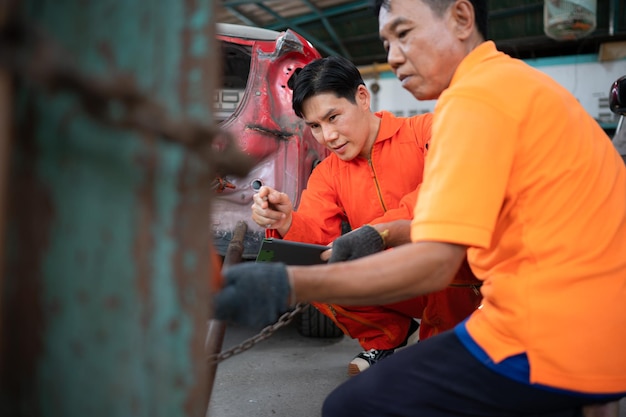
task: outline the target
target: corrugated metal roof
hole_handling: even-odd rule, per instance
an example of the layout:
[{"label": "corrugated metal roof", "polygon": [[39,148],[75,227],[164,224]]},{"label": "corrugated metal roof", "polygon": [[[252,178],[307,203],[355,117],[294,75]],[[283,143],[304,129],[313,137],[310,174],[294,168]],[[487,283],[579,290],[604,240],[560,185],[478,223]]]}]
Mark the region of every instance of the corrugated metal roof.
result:
[{"label": "corrugated metal roof", "polygon": [[[240,24],[282,31],[289,28],[305,37],[324,55],[343,55],[358,65],[368,65],[386,61],[385,53],[379,40],[377,20],[371,8],[371,0],[282,0],[260,1],[224,0],[218,8],[217,17],[218,22]],[[498,48],[516,57],[527,58],[592,53],[597,53],[604,42],[626,41],[626,0],[597,0],[597,28],[592,34],[580,40],[561,42],[548,38],[543,31],[543,1],[531,0],[499,0],[490,2],[490,38],[496,41]]]}]

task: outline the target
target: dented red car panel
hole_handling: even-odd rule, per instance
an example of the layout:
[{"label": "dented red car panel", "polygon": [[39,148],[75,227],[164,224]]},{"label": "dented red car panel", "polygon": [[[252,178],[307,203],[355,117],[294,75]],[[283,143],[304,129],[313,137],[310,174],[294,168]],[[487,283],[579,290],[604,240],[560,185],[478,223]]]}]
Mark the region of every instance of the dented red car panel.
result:
[{"label": "dented red car panel", "polygon": [[245,178],[225,176],[217,178],[214,184],[216,195],[213,206],[212,224],[216,247],[219,253],[223,255],[238,221],[243,220],[249,225],[244,244],[244,258],[255,258],[265,232],[251,220],[252,195],[263,185],[268,185],[287,194],[296,208],[301,193],[314,166],[328,154],[326,148],[315,141],[306,125],[294,113],[291,105],[292,93],[289,82],[295,71],[320,56],[313,46],[301,36],[290,30],[280,32],[237,25],[217,24],[217,36],[223,52],[223,68],[222,85],[216,89],[215,105],[217,118],[222,128],[233,134],[242,150],[259,162]]}]

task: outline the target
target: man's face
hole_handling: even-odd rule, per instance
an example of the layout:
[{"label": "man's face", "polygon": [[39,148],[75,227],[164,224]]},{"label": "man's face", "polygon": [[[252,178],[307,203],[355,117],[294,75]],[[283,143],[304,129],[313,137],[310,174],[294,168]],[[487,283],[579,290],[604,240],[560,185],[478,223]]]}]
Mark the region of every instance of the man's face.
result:
[{"label": "man's face", "polygon": [[369,152],[367,146],[370,135],[369,125],[370,121],[369,98],[363,85],[356,94],[356,105],[345,98],[338,98],[334,93],[324,93],[313,96],[305,100],[303,104],[303,119],[310,128],[315,139],[326,147],[344,161],[349,161],[360,155],[366,157]]},{"label": "man's face", "polygon": [[466,54],[463,44],[456,35],[457,24],[450,8],[440,17],[435,13],[421,0],[391,0],[389,9],[381,8],[379,16],[379,33],[388,54],[387,58],[392,70],[401,82],[403,87],[409,91],[419,100],[427,100],[436,99],[449,85],[452,77],[459,63]]}]

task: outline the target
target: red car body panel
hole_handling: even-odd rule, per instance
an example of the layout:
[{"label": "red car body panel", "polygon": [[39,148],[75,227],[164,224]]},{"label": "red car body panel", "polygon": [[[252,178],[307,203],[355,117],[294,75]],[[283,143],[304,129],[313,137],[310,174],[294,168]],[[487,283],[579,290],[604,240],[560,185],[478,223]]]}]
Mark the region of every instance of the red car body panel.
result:
[{"label": "red car body panel", "polygon": [[224,59],[222,86],[216,91],[216,118],[221,122],[221,128],[233,134],[241,150],[259,162],[245,178],[220,177],[214,185],[216,195],[212,211],[213,234],[218,252],[223,255],[238,221],[245,220],[249,228],[244,243],[244,258],[255,258],[265,232],[251,220],[252,195],[263,185],[268,185],[287,194],[297,208],[300,195],[314,166],[326,156],[328,152],[324,146],[317,143],[302,120],[295,115],[292,109],[292,93],[289,82],[295,70],[320,57],[318,51],[305,39],[291,30],[280,32],[235,25],[217,24],[217,39],[221,42]]}]

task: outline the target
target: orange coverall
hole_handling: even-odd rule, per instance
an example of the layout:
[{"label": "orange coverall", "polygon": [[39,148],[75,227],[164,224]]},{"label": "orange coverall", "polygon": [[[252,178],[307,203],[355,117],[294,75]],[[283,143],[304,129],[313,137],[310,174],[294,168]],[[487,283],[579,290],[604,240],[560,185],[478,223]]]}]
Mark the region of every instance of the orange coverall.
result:
[{"label": "orange coverall", "polygon": [[[359,157],[349,161],[343,161],[333,154],[324,159],[312,172],[306,188],[302,193],[298,209],[294,212],[291,226],[286,236],[281,236],[274,229],[267,229],[266,236],[326,245],[341,235],[342,221],[347,221],[353,230],[363,225],[412,218],[419,187],[422,181],[424,162],[430,138],[432,115],[426,114],[405,118],[399,118],[388,112],[375,113],[382,121],[369,160]],[[320,303],[312,303],[316,308],[329,317],[348,335],[357,339],[365,350],[374,349],[385,350],[395,348],[405,340],[412,318],[421,318],[420,339],[424,339],[452,327],[464,319],[479,305],[481,297],[476,287],[480,284],[465,261],[450,288],[435,293],[388,305],[359,307]]]}]

